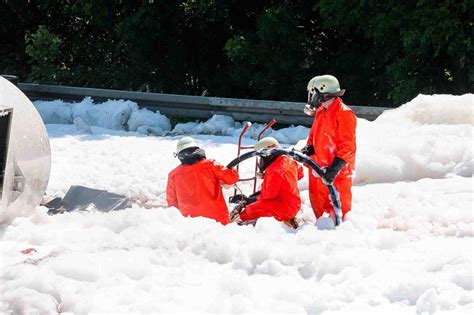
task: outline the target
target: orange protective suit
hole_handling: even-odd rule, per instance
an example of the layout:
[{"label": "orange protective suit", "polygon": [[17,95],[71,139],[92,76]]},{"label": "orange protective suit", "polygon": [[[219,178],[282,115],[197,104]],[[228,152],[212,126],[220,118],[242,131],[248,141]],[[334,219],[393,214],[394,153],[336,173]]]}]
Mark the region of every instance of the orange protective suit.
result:
[{"label": "orange protective suit", "polygon": [[261,194],[257,197],[257,201],[247,206],[245,210],[240,214],[240,218],[245,221],[255,219],[262,217],[273,217],[281,222],[295,217],[301,206],[301,201],[297,183],[303,176],[303,171],[302,167],[289,157],[285,156],[280,156],[266,168],[261,188]]},{"label": "orange protective suit", "polygon": [[[313,145],[315,153],[311,158],[322,167],[331,167],[333,160],[336,156],[348,163],[342,169],[334,181],[334,184],[340,195],[343,216],[351,210],[352,196],[351,192],[352,180],[355,165],[356,143],[356,117],[352,110],[340,100],[337,96],[327,109],[322,106],[318,108],[308,137],[307,144]],[[311,204],[317,219],[325,212],[329,213],[333,212],[333,207],[329,196],[329,192],[326,186],[319,177],[315,177],[310,170],[309,175],[309,195]]]},{"label": "orange protective suit", "polygon": [[184,216],[196,217],[200,216],[213,219],[223,224],[229,223],[228,212],[227,206],[222,193],[221,182],[230,185],[236,183],[239,178],[237,171],[233,169],[229,169],[211,160],[203,160],[191,165],[181,165],[177,167],[169,173],[166,192],[168,205],[178,208]]}]

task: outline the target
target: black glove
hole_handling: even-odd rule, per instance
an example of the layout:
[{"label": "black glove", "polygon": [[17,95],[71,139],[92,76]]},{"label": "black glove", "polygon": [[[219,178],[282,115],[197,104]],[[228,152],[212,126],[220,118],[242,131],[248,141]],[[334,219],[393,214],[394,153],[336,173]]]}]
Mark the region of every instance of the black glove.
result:
[{"label": "black glove", "polygon": [[258,191],[256,192],[248,197],[247,197],[245,201],[246,201],[247,205],[255,202],[256,201],[258,196],[260,195],[261,191]]},{"label": "black glove", "polygon": [[247,197],[245,195],[241,194],[236,194],[236,195],[229,197],[229,202],[232,203],[237,204],[241,202],[246,200]]},{"label": "black glove", "polygon": [[301,153],[306,154],[304,155],[311,156],[315,154],[315,153],[313,145],[307,144],[306,146],[301,149]]},{"label": "black glove", "polygon": [[330,167],[326,168],[326,170],[323,176],[322,177],[328,184],[332,184],[336,177],[340,171],[347,163],[347,162],[336,156],[333,161],[332,165]]},{"label": "black glove", "polygon": [[241,194],[237,194],[228,198],[230,203],[239,204],[243,202],[245,202],[246,205],[250,204],[256,201],[258,196],[259,194],[260,196],[261,191],[258,191],[254,193],[247,197],[245,195]]}]

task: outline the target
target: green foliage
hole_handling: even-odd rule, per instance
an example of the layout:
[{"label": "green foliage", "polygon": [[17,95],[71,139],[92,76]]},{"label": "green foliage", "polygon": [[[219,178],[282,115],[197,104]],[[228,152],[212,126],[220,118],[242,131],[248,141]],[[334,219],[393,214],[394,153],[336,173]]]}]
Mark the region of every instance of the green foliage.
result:
[{"label": "green foliage", "polygon": [[32,66],[28,79],[34,82],[39,82],[50,83],[55,81],[60,72],[60,67],[58,66],[58,62],[60,55],[60,47],[61,41],[58,36],[55,35],[48,31],[44,26],[40,26],[35,34],[26,37],[25,41],[26,43],[26,52],[30,59]]},{"label": "green foliage", "polygon": [[460,94],[474,91],[473,32],[474,2],[469,0],[418,0],[414,1],[346,0],[260,0],[194,0],[114,1],[108,0],[60,1],[46,0],[38,2],[13,0],[0,3],[0,36],[3,40],[0,46],[0,72],[19,75],[21,80],[70,85],[198,95],[302,101],[306,98],[306,84],[312,76],[329,73],[335,75],[347,91],[345,101],[351,104],[391,106],[408,101],[419,93],[441,93]]},{"label": "green foliage", "polygon": [[235,97],[247,97],[283,100],[300,99],[306,96],[305,86],[311,75],[308,70],[309,66],[305,61],[308,51],[304,48],[307,41],[304,25],[311,16],[311,6],[305,1],[295,1],[291,3],[283,2],[264,9],[260,13],[256,21],[256,29],[250,32],[242,33],[231,38],[226,43],[224,49],[229,59],[229,73],[228,83],[233,92]]},{"label": "green foliage", "polygon": [[[363,54],[356,54],[372,66],[359,69],[356,73],[359,77],[368,79],[383,102],[389,100],[394,104],[399,104],[409,100],[419,93],[445,93],[460,94],[472,91],[474,82],[473,75],[472,58],[474,54],[470,39],[474,36],[472,18],[474,11],[474,2],[468,0],[462,1],[430,1],[426,0],[410,1],[365,1],[325,0],[319,2],[316,6],[322,16],[331,17],[323,20],[324,27],[334,30],[336,34],[343,36],[350,34],[350,38],[358,38],[357,44],[363,43]],[[347,42],[339,48],[347,51],[351,50],[353,42]],[[351,82],[351,88],[360,88],[368,92],[368,87],[358,86],[358,82]],[[346,59],[346,54],[334,56],[338,62]]]}]

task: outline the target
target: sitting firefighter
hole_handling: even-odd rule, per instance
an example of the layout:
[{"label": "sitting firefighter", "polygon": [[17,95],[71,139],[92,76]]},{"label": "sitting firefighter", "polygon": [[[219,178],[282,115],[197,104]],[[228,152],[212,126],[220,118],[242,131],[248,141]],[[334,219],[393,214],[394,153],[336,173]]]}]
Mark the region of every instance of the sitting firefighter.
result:
[{"label": "sitting firefighter", "polygon": [[[261,175],[263,175],[263,181],[261,187],[261,191],[249,197],[244,203],[246,207],[240,214],[236,213],[231,213],[231,221],[241,222],[254,221],[261,217],[273,217],[277,220],[285,223],[296,228],[297,226],[294,218],[301,206],[301,202],[300,195],[297,183],[303,176],[303,168],[292,159],[283,155],[270,155],[259,157],[258,166]],[[266,148],[280,147],[278,141],[271,137],[266,137],[257,142],[255,146],[256,151]]]},{"label": "sitting firefighter", "polygon": [[227,168],[212,160],[206,159],[205,151],[199,147],[193,138],[189,137],[185,137],[178,141],[176,155],[182,164],[169,173],[166,193],[168,205],[176,207],[184,216],[197,217],[205,217],[213,219],[223,224],[229,223],[228,211],[227,206],[222,193],[222,185],[230,185],[234,184],[238,181],[239,177],[236,170]]}]

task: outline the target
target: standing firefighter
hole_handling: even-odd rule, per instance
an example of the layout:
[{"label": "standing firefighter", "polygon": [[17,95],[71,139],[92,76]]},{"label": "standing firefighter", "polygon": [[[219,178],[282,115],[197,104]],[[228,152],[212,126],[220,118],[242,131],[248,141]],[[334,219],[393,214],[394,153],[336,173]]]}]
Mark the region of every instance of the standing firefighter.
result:
[{"label": "standing firefighter", "polygon": [[308,84],[308,103],[305,109],[305,113],[315,115],[314,120],[307,140],[307,144],[301,152],[309,156],[319,165],[326,168],[325,175],[321,178],[310,172],[309,177],[309,198],[316,218],[320,218],[324,213],[328,213],[334,220],[335,216],[328,189],[325,184],[333,183],[340,196],[343,218],[351,209],[352,196],[351,192],[352,180],[355,165],[356,143],[356,118],[353,112],[340,98],[346,90],[340,88],[339,81],[333,76],[327,75],[313,77]]},{"label": "standing firefighter", "polygon": [[197,217],[199,216],[213,219],[223,224],[229,223],[227,206],[223,196],[221,185],[231,185],[236,183],[239,177],[237,172],[233,169],[228,169],[214,161],[206,159],[205,151],[199,147],[193,138],[189,137],[184,137],[178,142],[176,155],[182,164],[169,173],[167,185],[167,201],[169,206],[173,206],[179,209],[184,216]]},{"label": "standing firefighter", "polygon": [[[301,201],[297,183],[303,176],[303,169],[293,160],[286,156],[269,155],[259,159],[258,167],[263,176],[263,180],[260,194],[256,197],[256,201],[248,205],[240,214],[240,220],[245,221],[255,220],[261,217],[274,217],[275,219],[292,225],[291,220],[295,217],[301,206]],[[260,140],[255,146],[256,151],[266,148],[279,147],[278,141],[271,137],[267,137]]]}]

